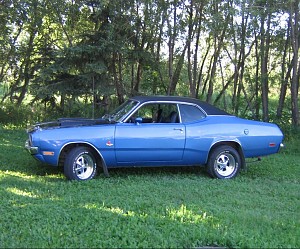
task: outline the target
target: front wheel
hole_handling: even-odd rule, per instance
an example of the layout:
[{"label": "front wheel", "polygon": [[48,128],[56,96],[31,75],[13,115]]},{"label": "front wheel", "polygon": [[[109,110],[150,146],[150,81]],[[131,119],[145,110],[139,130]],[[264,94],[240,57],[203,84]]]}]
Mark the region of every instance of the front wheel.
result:
[{"label": "front wheel", "polygon": [[95,157],[90,149],[85,147],[75,147],[67,154],[64,165],[64,173],[66,177],[70,180],[88,180],[92,179],[95,175],[97,170],[97,162]]},{"label": "front wheel", "polygon": [[235,149],[230,146],[229,146],[223,145],[225,146],[220,146],[214,149],[211,153],[208,160],[207,166],[207,170],[208,172],[213,178],[226,179],[234,178],[239,172],[241,165],[241,158],[239,154]]}]

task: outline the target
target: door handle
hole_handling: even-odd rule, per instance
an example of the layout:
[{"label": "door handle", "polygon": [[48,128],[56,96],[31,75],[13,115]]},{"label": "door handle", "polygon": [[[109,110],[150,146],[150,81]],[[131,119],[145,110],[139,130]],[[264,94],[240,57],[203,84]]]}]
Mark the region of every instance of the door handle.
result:
[{"label": "door handle", "polygon": [[175,128],[172,130],[177,130],[183,132],[183,129],[181,128]]}]

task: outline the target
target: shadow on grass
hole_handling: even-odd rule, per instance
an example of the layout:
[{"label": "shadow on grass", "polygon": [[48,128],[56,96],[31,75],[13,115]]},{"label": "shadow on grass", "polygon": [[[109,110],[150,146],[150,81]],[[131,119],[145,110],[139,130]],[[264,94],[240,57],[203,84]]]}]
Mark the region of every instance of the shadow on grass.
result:
[{"label": "shadow on grass", "polygon": [[[195,176],[208,177],[204,168],[205,167],[187,167],[181,166],[183,167],[177,167],[168,166],[164,167],[138,167],[116,168],[111,168],[109,169],[109,173],[111,177],[117,176],[121,177],[132,176],[162,176],[160,175],[166,176],[166,175],[175,177],[178,176],[182,176],[193,177]],[[100,171],[100,175],[102,175],[101,173]]]},{"label": "shadow on grass", "polygon": [[[197,209],[188,207],[189,204],[174,204],[172,191],[167,195],[158,196],[153,193],[152,184],[145,186],[144,190],[125,185],[107,182],[107,186],[103,186],[103,181],[92,181],[78,184],[78,182],[45,183],[15,175],[11,175],[2,179],[1,194],[3,198],[1,206],[7,208],[0,222],[2,228],[6,231],[5,236],[0,235],[2,246],[11,248],[16,247],[53,248],[60,247],[90,247],[104,248],[119,247],[123,248],[150,247],[168,248],[173,247],[186,247],[211,244],[213,240],[212,236],[219,231],[218,221],[212,216],[207,214],[205,210],[198,208]],[[153,205],[154,199],[146,198],[154,195],[158,205]],[[179,188],[174,192],[179,194],[183,190]],[[132,182],[127,180],[128,183],[139,184],[139,182]],[[131,195],[125,195],[131,191]],[[143,196],[139,196],[143,191]]]},{"label": "shadow on grass", "polygon": [[[110,178],[105,178],[101,172],[97,179],[85,182],[66,181],[62,169],[44,165],[33,159],[23,148],[26,137],[21,131],[1,133],[0,140],[0,189],[1,201],[0,210],[1,214],[0,225],[5,232],[0,233],[1,246],[10,248],[29,247],[36,248],[41,247],[102,247],[106,248],[115,247],[162,247],[195,247],[209,245],[225,245],[229,247],[274,247],[282,247],[288,245],[295,248],[299,246],[299,216],[297,211],[299,206],[298,183],[282,182],[283,173],[288,180],[292,176],[298,179],[298,157],[276,156],[254,166],[235,180],[225,181],[210,179],[203,168],[193,167],[133,168],[109,169]],[[291,172],[282,171],[282,165]],[[271,174],[276,181],[269,182]]]}]

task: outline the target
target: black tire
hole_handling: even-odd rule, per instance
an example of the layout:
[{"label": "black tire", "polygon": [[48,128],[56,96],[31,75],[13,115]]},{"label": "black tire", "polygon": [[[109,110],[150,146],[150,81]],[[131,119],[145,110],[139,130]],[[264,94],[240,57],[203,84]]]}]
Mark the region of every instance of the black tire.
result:
[{"label": "black tire", "polygon": [[239,173],[241,166],[241,158],[239,154],[233,147],[225,145],[221,145],[223,146],[216,147],[210,154],[208,160],[207,166],[207,170],[210,176],[214,178],[225,179],[229,179],[233,178]]},{"label": "black tire", "polygon": [[70,180],[79,180],[81,181],[93,179],[96,174],[97,168],[97,161],[93,153],[89,148],[85,147],[75,147],[67,154],[64,165],[64,173],[66,177]]}]

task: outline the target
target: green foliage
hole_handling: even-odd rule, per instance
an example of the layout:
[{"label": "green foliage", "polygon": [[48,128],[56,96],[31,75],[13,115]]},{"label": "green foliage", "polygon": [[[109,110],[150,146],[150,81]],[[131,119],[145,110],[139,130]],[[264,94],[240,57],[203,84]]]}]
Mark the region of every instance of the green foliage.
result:
[{"label": "green foliage", "polygon": [[0,124],[12,124],[18,126],[23,126],[27,124],[31,119],[32,115],[32,110],[27,106],[17,106],[14,104],[6,103],[1,106],[0,111]]},{"label": "green foliage", "polygon": [[[120,104],[128,96],[139,94],[169,94],[197,96],[204,100],[213,100],[214,96],[218,96],[216,101],[218,105],[229,108],[231,113],[258,119],[270,120],[286,126],[297,119],[297,87],[283,91],[283,86],[290,87],[293,70],[298,73],[299,69],[293,69],[293,38],[292,31],[296,28],[291,25],[298,22],[288,9],[293,7],[291,1],[286,4],[276,3],[274,8],[270,1],[263,1],[253,5],[252,1],[157,1],[143,0],[131,1],[107,0],[103,1],[31,0],[4,1],[0,8],[0,98],[11,103],[32,105],[38,102],[44,106],[47,113],[69,113],[74,116],[79,110],[65,110],[64,105],[77,99],[90,98],[97,104],[97,99],[107,97],[116,98]],[[279,98],[280,92],[284,94],[284,103],[279,103],[265,111],[274,98]],[[283,115],[278,119],[272,112],[278,107],[282,108]],[[262,80],[268,73],[268,85]],[[262,100],[262,91],[268,95]],[[262,59],[266,60],[266,65],[262,67]],[[293,97],[291,101],[289,96],[291,92]]]},{"label": "green foliage", "polygon": [[3,104],[0,109],[0,124],[10,126],[22,127],[26,127],[33,124],[37,122],[43,122],[55,120],[62,117],[69,117],[98,118],[102,116],[106,113],[105,109],[98,106],[93,106],[90,100],[85,103],[80,100],[70,99],[66,102],[63,110],[55,103],[49,107],[47,103],[43,104],[36,103],[30,106],[26,105],[22,105],[18,106],[16,104],[6,103]]},{"label": "green foliage", "polygon": [[66,181],[61,169],[45,166],[34,160],[22,147],[27,136],[24,130],[0,127],[0,192],[1,198],[0,205],[1,219],[0,245],[4,248],[17,248],[21,247],[32,248],[113,248],[188,248],[206,246],[218,246],[232,248],[300,248],[299,177],[300,169],[298,164],[300,157],[293,149],[299,148],[299,139],[287,144],[287,149],[280,153],[264,159],[261,163],[250,164],[247,171],[241,173],[235,180],[211,180],[204,171],[198,168],[110,169],[111,178],[105,178],[101,173],[96,179],[86,182]]}]

